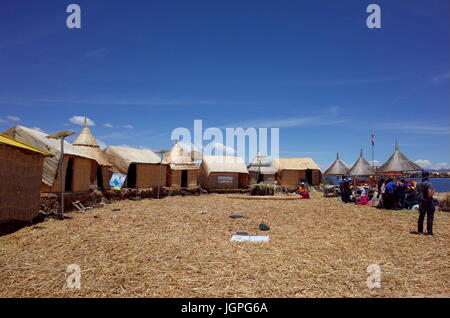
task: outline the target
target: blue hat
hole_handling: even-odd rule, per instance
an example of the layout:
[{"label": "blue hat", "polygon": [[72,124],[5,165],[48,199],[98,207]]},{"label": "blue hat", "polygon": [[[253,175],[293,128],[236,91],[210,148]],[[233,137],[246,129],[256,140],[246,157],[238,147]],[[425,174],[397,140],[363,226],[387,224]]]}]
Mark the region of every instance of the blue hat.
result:
[{"label": "blue hat", "polygon": [[430,173],[428,172],[430,171],[423,171],[422,174],[423,179],[424,178],[428,178]]}]

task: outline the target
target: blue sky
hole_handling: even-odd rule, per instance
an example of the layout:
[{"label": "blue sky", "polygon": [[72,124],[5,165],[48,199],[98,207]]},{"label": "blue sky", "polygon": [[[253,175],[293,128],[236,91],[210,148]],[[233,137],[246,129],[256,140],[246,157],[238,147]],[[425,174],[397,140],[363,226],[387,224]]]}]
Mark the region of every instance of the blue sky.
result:
[{"label": "blue sky", "polygon": [[[448,1],[331,1],[174,1],[79,1],[6,1],[0,3],[0,131],[17,124],[39,128],[47,132],[69,129],[79,132],[82,127],[69,121],[74,116],[86,116],[96,124],[91,127],[95,137],[108,145],[125,145],[158,149],[171,147],[170,133],[176,127],[193,128],[194,119],[203,119],[203,127],[280,127],[280,157],[311,157],[325,169],[334,159],[337,151],[345,163],[352,164],[357,158],[361,147],[370,160],[370,132],[376,132],[375,159],[382,162],[391,155],[396,137],[403,153],[427,167],[450,167],[449,90],[450,79],[449,42],[450,5]],[[82,9],[82,29],[66,28],[66,6],[76,2]],[[366,8],[372,2],[381,6],[382,29],[368,29]]]}]

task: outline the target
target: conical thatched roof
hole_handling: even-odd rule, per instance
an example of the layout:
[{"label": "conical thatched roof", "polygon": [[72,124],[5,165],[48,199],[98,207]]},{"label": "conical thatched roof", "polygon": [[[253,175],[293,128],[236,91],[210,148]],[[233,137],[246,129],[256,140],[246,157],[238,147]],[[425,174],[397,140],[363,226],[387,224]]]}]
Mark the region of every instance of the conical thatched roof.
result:
[{"label": "conical thatched roof", "polygon": [[394,172],[413,171],[418,171],[424,169],[411,161],[402,153],[399,150],[398,144],[396,140],[395,148],[395,152],[391,156],[377,171],[385,173],[388,172]]},{"label": "conical thatched roof", "polygon": [[75,140],[72,145],[77,149],[84,153],[89,155],[95,159],[99,165],[106,166],[112,166],[112,165],[101,150],[89,127],[88,127],[86,118],[85,116],[84,126],[79,136]]},{"label": "conical thatched roof", "polygon": [[178,142],[176,142],[174,146],[172,148],[164,157],[164,161],[170,164],[170,168],[173,170],[189,170],[198,169],[192,159],[190,155],[185,153],[185,152]]},{"label": "conical thatched roof", "polygon": [[324,173],[325,176],[330,176],[347,175],[348,171],[349,173],[349,168],[339,159],[339,155],[337,152],[337,156],[336,159],[333,163]]},{"label": "conical thatched roof", "polygon": [[275,174],[277,171],[272,165],[267,156],[263,155],[262,154],[258,152],[254,159],[252,160],[248,166],[248,171],[250,172],[251,171],[258,172],[262,174]]},{"label": "conical thatched roof", "polygon": [[371,166],[363,156],[363,153],[361,148],[360,156],[348,173],[349,176],[366,176],[375,175],[376,173],[375,169]]},{"label": "conical thatched roof", "polygon": [[80,134],[75,140],[73,143],[74,146],[82,146],[99,148],[99,146],[95,138],[94,138],[90,129],[88,126],[86,116],[85,118],[84,125],[82,130]]}]

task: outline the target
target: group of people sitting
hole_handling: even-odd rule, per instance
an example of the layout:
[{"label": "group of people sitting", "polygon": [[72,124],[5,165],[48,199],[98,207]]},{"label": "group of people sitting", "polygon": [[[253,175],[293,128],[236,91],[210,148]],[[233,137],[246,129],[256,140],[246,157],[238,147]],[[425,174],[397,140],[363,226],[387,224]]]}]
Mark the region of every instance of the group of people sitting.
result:
[{"label": "group of people sitting", "polygon": [[381,179],[378,183],[378,192],[377,197],[378,201],[377,207],[379,208],[400,210],[405,208],[410,209],[414,206],[420,204],[416,197],[416,191],[415,191],[417,183],[414,181],[406,181],[402,179],[398,181],[394,181],[391,177],[387,179]]},{"label": "group of people sitting", "polygon": [[360,205],[365,205],[370,203],[370,200],[373,194],[373,191],[371,191],[367,188],[363,186],[353,186],[353,182],[352,178],[343,176],[339,181],[339,185],[341,198],[344,203],[354,203]]},{"label": "group of people sitting", "polygon": [[391,178],[385,179],[380,179],[376,189],[362,186],[358,187],[353,185],[352,178],[343,176],[339,181],[341,198],[344,203],[353,203],[361,205],[371,204],[379,208],[399,210],[404,209],[410,209],[414,206],[419,204],[415,191],[417,182],[413,181],[407,181],[403,179],[395,181]]},{"label": "group of people sitting", "polygon": [[352,179],[344,176],[339,180],[340,189],[342,201],[346,203],[351,202],[362,205],[370,204],[379,208],[388,209],[410,209],[416,206],[419,210],[418,229],[417,233],[422,235],[425,216],[427,217],[427,235],[433,235],[433,225],[434,213],[437,207],[438,203],[433,197],[435,190],[429,180],[429,171],[422,171],[422,181],[418,183],[414,181],[407,181],[403,179],[396,181],[391,178],[385,179],[380,179],[377,185],[377,189],[373,189],[362,187],[353,187]]}]

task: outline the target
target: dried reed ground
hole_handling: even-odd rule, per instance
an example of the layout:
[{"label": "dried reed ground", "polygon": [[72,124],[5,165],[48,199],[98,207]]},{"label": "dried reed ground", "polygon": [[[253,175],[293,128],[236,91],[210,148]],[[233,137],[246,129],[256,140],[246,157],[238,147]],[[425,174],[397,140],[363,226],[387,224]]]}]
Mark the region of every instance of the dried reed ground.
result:
[{"label": "dried reed ground", "polygon": [[[72,219],[63,221],[50,220],[0,238],[0,296],[5,297],[254,297],[363,297],[450,296],[449,246],[450,214],[441,212],[436,214],[435,232],[441,236],[433,237],[409,234],[416,229],[417,211],[384,211],[369,207],[346,205],[333,198],[324,198],[319,194],[313,194],[312,200],[266,201],[231,199],[226,195],[211,194],[198,197],[170,197],[160,200],[122,201],[85,213],[70,213]],[[269,243],[230,242],[230,236],[239,228],[256,234],[261,221],[271,226]],[[382,285],[380,289],[368,290],[366,266],[373,263],[380,265],[382,272]],[[81,265],[81,290],[66,288],[67,266],[72,263]],[[248,219],[230,219],[230,214],[244,214]],[[121,212],[112,212],[112,208],[120,208]]]}]

